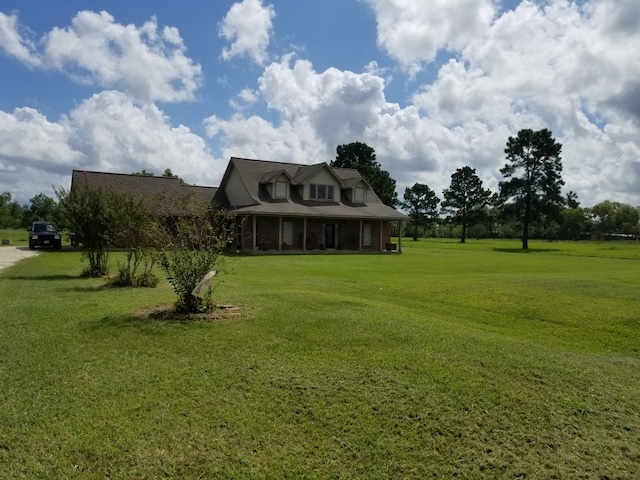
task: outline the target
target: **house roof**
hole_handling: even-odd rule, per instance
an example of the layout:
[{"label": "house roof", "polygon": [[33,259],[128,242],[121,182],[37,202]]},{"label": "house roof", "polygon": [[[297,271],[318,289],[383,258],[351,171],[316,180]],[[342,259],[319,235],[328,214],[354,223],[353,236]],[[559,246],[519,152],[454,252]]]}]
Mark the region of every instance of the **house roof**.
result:
[{"label": "house roof", "polygon": [[332,169],[336,175],[340,177],[346,188],[352,188],[361,182],[365,184],[369,189],[373,190],[369,183],[366,181],[356,169],[344,168],[332,167]]},{"label": "house roof", "polygon": [[[242,215],[258,215],[320,217],[379,220],[405,220],[407,216],[384,204],[356,169],[332,168],[326,163],[306,165],[231,157],[219,188],[183,184],[179,178],[73,170],[71,190],[85,185],[95,188],[102,188],[117,192],[139,195],[152,201],[160,213],[166,215],[177,215],[188,213],[177,206],[181,200],[188,196],[192,197],[207,205],[215,204],[235,214]],[[337,201],[312,201],[303,199],[296,188],[291,188],[289,198],[285,199],[273,199],[264,185],[283,175],[288,177],[292,185],[301,185],[322,169],[326,169],[336,180],[341,190],[352,188],[361,183],[369,187],[366,204],[353,204],[343,190]],[[233,170],[237,173],[246,191],[249,205],[231,205],[225,190],[228,181]]]},{"label": "house roof", "polygon": [[[404,220],[407,216],[384,204],[356,169],[332,168],[326,163],[305,165],[232,157],[222,180],[220,190],[224,190],[231,173],[235,169],[252,201],[250,205],[226,205],[231,213],[246,215],[259,215],[321,217],[337,217],[354,219],[389,220]],[[291,185],[301,185],[324,167],[334,177],[341,188],[352,188],[361,182],[369,187],[366,204],[352,204],[344,193],[338,201],[319,202],[315,201],[305,201],[298,193],[296,189],[292,188],[288,199],[272,199],[262,185],[284,171],[293,180]]]},{"label": "house roof", "polygon": [[218,187],[209,187],[183,184],[180,179],[173,177],[165,177],[134,174],[111,173],[90,171],[73,170],[72,177],[71,189],[86,186],[93,188],[100,188],[114,192],[138,195],[147,199],[163,214],[183,214],[184,212],[177,204],[185,198],[193,199],[202,204],[209,205],[214,201],[222,203],[227,201],[222,192],[218,193]]},{"label": "house roof", "polygon": [[294,182],[294,180],[286,170],[282,169],[278,170],[277,170],[265,173],[260,181],[260,183],[269,183],[280,177],[282,175],[288,177],[291,182]]}]

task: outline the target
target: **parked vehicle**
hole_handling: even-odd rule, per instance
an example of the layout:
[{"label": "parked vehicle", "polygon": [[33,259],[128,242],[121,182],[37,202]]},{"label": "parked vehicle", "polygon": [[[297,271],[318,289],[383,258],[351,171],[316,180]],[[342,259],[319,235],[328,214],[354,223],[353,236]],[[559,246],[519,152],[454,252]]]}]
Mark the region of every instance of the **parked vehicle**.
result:
[{"label": "parked vehicle", "polygon": [[44,221],[34,221],[29,229],[29,248],[33,250],[37,247],[50,247],[56,249],[61,249],[61,234],[60,232],[53,223]]}]

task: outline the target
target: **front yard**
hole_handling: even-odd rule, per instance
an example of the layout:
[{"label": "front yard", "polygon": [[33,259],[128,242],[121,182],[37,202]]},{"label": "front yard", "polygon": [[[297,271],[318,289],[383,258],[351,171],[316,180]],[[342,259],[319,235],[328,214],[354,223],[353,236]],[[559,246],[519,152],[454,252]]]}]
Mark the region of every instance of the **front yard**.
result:
[{"label": "front yard", "polygon": [[212,321],[179,322],[145,318],[140,312],[173,302],[173,291],[164,279],[156,289],[106,289],[102,280],[78,278],[83,266],[78,251],[45,252],[0,272],[0,478],[378,478],[639,478],[640,470],[640,245],[630,244],[533,243],[530,253],[520,253],[517,242],[472,241],[463,246],[451,241],[403,241],[404,255],[346,256],[235,256],[215,295],[221,302],[239,306],[242,316]]}]

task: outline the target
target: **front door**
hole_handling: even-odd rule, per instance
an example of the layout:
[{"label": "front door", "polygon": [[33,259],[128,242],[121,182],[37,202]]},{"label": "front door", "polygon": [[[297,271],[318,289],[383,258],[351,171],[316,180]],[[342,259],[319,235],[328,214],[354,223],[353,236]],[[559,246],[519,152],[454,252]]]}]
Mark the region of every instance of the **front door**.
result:
[{"label": "front door", "polygon": [[334,224],[326,224],[325,227],[325,239],[324,241],[326,248],[331,248],[331,249],[335,248],[335,239],[336,225]]}]

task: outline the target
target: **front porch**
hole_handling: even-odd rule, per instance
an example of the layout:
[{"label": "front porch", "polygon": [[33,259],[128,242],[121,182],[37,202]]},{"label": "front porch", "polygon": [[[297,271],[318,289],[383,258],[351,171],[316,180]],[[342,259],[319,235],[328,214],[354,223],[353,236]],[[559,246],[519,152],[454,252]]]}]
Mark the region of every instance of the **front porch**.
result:
[{"label": "front porch", "polygon": [[[392,243],[392,222],[387,220],[356,219],[260,216],[254,215],[236,224],[236,249],[243,252],[256,254],[261,253],[321,253],[325,254],[336,253],[402,253],[401,239]],[[401,221],[395,221],[399,232]]]}]

